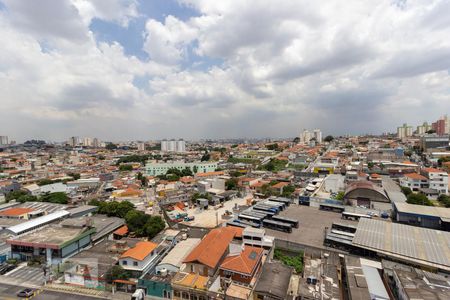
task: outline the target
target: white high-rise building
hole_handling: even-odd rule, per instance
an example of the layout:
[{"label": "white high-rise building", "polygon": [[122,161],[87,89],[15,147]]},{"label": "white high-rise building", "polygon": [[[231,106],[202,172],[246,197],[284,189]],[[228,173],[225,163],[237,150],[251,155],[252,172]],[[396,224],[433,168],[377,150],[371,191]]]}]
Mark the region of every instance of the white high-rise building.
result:
[{"label": "white high-rise building", "polygon": [[161,142],[161,151],[163,152],[167,152],[168,150],[168,143],[167,139],[163,139]]},{"label": "white high-rise building", "polygon": [[311,132],[307,130],[303,130],[303,131],[300,135],[300,142],[304,144],[309,144],[310,140],[311,140],[312,136]]},{"label": "white high-rise building", "polygon": [[179,139],[176,143],[176,152],[180,152],[181,153],[186,151],[185,148],[185,141],[183,139]]},{"label": "white high-rise building", "polygon": [[0,145],[8,145],[9,143],[8,136],[0,136]]},{"label": "white high-rise building", "polygon": [[317,143],[322,143],[322,133],[320,129],[315,129],[313,132],[313,136],[315,139]]},{"label": "white high-rise building", "polygon": [[417,126],[417,130],[416,130],[418,135],[423,135],[428,131],[432,129],[432,128],[431,124],[429,124],[426,122],[425,122],[421,125]]},{"label": "white high-rise building", "polygon": [[87,147],[91,147],[93,142],[92,138],[88,137],[85,137],[83,140],[83,146]]},{"label": "white high-rise building", "polygon": [[397,134],[399,139],[401,139],[412,136],[413,130],[412,131],[412,126],[408,126],[405,122],[403,125],[403,126],[397,128]]},{"label": "white high-rise building", "polygon": [[175,139],[171,139],[168,143],[168,151],[171,152],[175,152],[176,150],[176,141]]},{"label": "white high-rise building", "polygon": [[140,151],[145,151],[145,143],[141,142],[142,143],[138,143],[137,146],[137,150]]},{"label": "white high-rise building", "polygon": [[98,138],[94,138],[92,144],[93,147],[96,148],[100,147],[100,140],[99,142]]},{"label": "white high-rise building", "polygon": [[70,146],[75,147],[80,144],[80,140],[79,137],[73,136],[75,137],[70,137],[68,143]]}]

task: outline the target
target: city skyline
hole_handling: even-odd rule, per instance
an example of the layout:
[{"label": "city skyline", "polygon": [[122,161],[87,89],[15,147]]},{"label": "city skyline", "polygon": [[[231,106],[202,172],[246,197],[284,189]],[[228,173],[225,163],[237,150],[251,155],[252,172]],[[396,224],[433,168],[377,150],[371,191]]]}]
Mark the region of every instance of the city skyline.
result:
[{"label": "city skyline", "polygon": [[1,133],[18,142],[33,138],[62,141],[71,136],[95,136],[107,141],[154,139],[173,137],[191,139],[298,136],[300,128],[320,128],[324,134],[335,135],[392,132],[401,123],[414,124],[437,119],[450,105],[450,45],[448,41],[450,4],[445,1],[392,1],[364,2],[358,1],[315,3],[299,1],[234,1],[218,2],[189,0],[157,1],[120,0],[108,1],[65,0],[25,1],[0,0],[0,31],[5,41],[0,50],[1,101],[0,122]]}]

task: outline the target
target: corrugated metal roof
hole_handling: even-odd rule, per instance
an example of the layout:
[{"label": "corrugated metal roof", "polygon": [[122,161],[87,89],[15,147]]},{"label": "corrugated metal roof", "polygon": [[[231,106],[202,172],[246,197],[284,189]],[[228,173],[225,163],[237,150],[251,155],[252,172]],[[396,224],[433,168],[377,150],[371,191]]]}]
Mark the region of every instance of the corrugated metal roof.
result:
[{"label": "corrugated metal roof", "polygon": [[71,214],[67,211],[65,210],[61,210],[41,217],[13,226],[9,227],[7,230],[11,232],[16,235],[20,234],[29,230],[34,227],[38,227],[49,223],[57,220]]},{"label": "corrugated metal roof", "polygon": [[353,244],[376,251],[382,251],[389,254],[398,256],[424,264],[450,270],[450,232],[429,229],[377,220],[371,219],[361,219],[358,224],[358,227],[353,240]]}]

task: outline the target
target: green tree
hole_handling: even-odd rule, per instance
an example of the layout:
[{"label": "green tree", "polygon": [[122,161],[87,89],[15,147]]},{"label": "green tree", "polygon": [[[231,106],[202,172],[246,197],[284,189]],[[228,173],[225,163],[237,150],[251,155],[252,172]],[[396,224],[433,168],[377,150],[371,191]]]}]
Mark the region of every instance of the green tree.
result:
[{"label": "green tree", "polygon": [[205,153],[201,158],[202,163],[204,161],[209,161],[210,159],[210,154],[209,153]]},{"label": "green tree", "polygon": [[288,186],[283,187],[283,190],[281,196],[285,197],[290,198],[295,191],[295,186],[291,185],[286,185]]},{"label": "green tree", "polygon": [[406,202],[410,204],[420,205],[429,206],[433,206],[432,202],[423,194],[416,193],[412,193],[407,196],[407,200]]},{"label": "green tree", "polygon": [[7,202],[8,202],[15,199],[17,200],[19,197],[24,196],[29,194],[25,191],[21,190],[16,190],[18,191],[14,191],[7,194],[5,198]]},{"label": "green tree", "polygon": [[195,164],[193,168],[193,172],[195,175],[198,171],[198,168]]},{"label": "green tree", "polygon": [[117,149],[117,145],[116,145],[113,143],[109,143],[104,147],[108,150],[113,150]]},{"label": "green tree", "polygon": [[163,219],[159,216],[153,216],[155,217],[150,217],[147,221],[145,225],[145,232],[148,238],[150,238],[150,239],[154,237],[165,228],[165,223]]},{"label": "green tree", "polygon": [[331,135],[327,135],[324,139],[325,142],[330,142],[334,140],[334,137]]},{"label": "green tree", "polygon": [[125,215],[125,219],[128,227],[130,231],[132,231],[139,235],[144,235],[145,231],[145,226],[150,216],[145,214],[144,212],[135,210],[131,210]]},{"label": "green tree", "polygon": [[226,180],[225,184],[226,190],[233,190],[237,189],[238,183],[238,179],[236,178],[229,178],[231,179]]},{"label": "green tree", "polygon": [[125,165],[120,165],[119,167],[119,171],[132,171],[133,169],[132,165],[128,164],[123,164]]},{"label": "green tree", "polygon": [[69,198],[65,192],[56,192],[52,193],[48,193],[41,196],[40,195],[39,201],[44,202],[54,203],[61,204],[67,204],[69,199]]},{"label": "green tree", "polygon": [[345,193],[343,191],[339,191],[341,192],[338,192],[336,196],[335,195],[334,199],[339,200],[341,200],[341,202],[344,198]]},{"label": "green tree", "polygon": [[401,190],[405,196],[409,196],[412,192],[412,190],[408,187],[401,187],[400,186]]},{"label": "green tree", "polygon": [[31,195],[30,195],[26,194],[28,195],[23,195],[18,198],[17,201],[18,201],[22,203],[27,202],[36,202],[38,201],[38,197]]},{"label": "green tree", "polygon": [[447,208],[450,208],[450,196],[444,195],[446,194],[441,194],[438,198],[438,200],[441,204]]},{"label": "green tree", "polygon": [[267,146],[265,147],[269,150],[277,150],[279,149],[279,145],[276,143],[272,144],[265,145]]},{"label": "green tree", "polygon": [[127,280],[131,277],[131,275],[129,271],[123,269],[120,265],[115,265],[110,269],[109,269],[105,275],[107,281],[111,283],[113,281],[118,279]]},{"label": "green tree", "polygon": [[79,178],[81,177],[79,173],[68,173],[67,175],[71,177],[75,180],[81,179]]},{"label": "green tree", "polygon": [[118,217],[123,218],[127,215],[127,213],[135,208],[135,207],[131,202],[127,201],[122,201],[117,204],[116,211],[114,216]]},{"label": "green tree", "polygon": [[299,137],[295,137],[293,140],[293,143],[298,144],[300,142],[300,138]]}]

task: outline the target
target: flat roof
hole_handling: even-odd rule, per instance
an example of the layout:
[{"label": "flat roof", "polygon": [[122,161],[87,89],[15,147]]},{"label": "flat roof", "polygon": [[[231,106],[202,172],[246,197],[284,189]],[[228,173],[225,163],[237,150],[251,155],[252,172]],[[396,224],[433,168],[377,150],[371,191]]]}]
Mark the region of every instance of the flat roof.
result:
[{"label": "flat roof", "polygon": [[9,227],[8,230],[14,234],[20,234],[35,227],[38,227],[57,220],[62,218],[70,214],[69,212],[64,210],[62,210],[46,215],[42,216],[14,226]]},{"label": "flat roof", "polygon": [[201,239],[197,238],[188,238],[188,239],[180,241],[180,242],[176,244],[174,248],[170,251],[158,265],[159,266],[165,264],[169,264],[179,268],[181,267],[183,261],[188,254],[200,243]]},{"label": "flat roof", "polygon": [[442,219],[447,222],[450,222],[450,209],[442,207],[428,206],[417,205],[405,203],[394,203],[395,207],[399,213],[404,213],[420,215],[425,215],[429,216],[438,217]]},{"label": "flat roof", "polygon": [[29,246],[33,247],[40,246],[47,248],[58,249],[63,244],[75,238],[84,232],[85,232],[85,228],[72,228],[62,227],[58,225],[50,225],[40,230],[17,237],[6,241],[10,244]]},{"label": "flat roof", "polygon": [[356,233],[352,243],[357,246],[371,250],[390,256],[410,261],[412,263],[424,265],[450,271],[450,232],[429,229],[378,220],[364,218],[359,221]]}]

